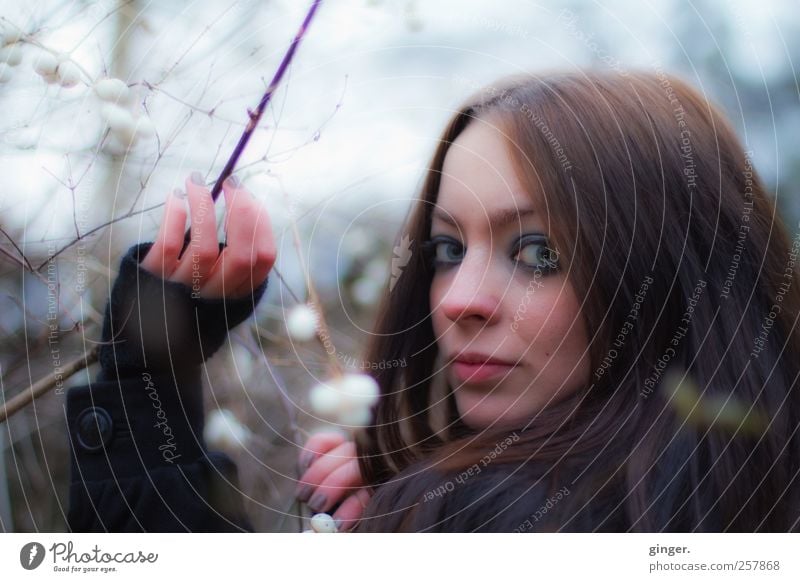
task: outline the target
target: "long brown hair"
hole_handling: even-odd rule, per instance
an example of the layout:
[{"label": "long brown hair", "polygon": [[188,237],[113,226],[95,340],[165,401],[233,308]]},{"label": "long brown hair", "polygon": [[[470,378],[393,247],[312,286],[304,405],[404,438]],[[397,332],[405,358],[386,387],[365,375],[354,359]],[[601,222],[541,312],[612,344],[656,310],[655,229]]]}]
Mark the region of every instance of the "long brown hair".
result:
[{"label": "long brown hair", "polygon": [[[682,81],[664,74],[587,72],[511,78],[477,93],[450,120],[435,151],[420,196],[400,234],[416,245],[428,240],[444,159],[451,144],[469,124],[490,121],[508,135],[508,152],[523,185],[542,192],[560,261],[582,305],[581,312],[590,335],[591,383],[572,396],[537,413],[533,421],[515,431],[471,431],[459,420],[453,397],[436,377],[437,347],[430,319],[429,290],[433,273],[417,245],[394,287],[383,296],[366,361],[406,359],[408,366],[374,372],[382,392],[373,423],[358,438],[361,471],[375,492],[359,530],[524,530],[520,523],[543,530],[722,531],[786,531],[798,529],[800,452],[798,382],[800,350],[796,319],[800,310],[796,257],[800,239],[791,241],[734,131],[717,108]],[[529,511],[544,506],[548,517],[531,522]],[[549,495],[561,487],[565,494],[555,503]]]}]

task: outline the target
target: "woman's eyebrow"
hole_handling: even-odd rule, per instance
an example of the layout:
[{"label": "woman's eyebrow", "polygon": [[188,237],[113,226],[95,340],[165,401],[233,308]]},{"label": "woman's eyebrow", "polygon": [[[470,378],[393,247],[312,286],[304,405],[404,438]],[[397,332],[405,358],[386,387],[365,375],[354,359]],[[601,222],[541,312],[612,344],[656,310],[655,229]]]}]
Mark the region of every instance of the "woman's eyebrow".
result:
[{"label": "woman's eyebrow", "polygon": [[[494,226],[499,228],[513,222],[521,221],[522,218],[532,215],[536,213],[535,209],[523,207],[524,208],[512,208],[499,210],[489,214],[490,223]],[[459,222],[454,216],[443,211],[440,207],[436,207],[433,212],[432,217],[455,227],[459,227]]]}]

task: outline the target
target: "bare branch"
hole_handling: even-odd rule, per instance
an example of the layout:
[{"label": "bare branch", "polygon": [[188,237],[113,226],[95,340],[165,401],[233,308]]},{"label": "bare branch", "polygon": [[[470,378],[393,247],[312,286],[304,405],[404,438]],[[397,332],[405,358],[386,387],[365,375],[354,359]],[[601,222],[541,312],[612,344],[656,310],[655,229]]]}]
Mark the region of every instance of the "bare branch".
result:
[{"label": "bare branch", "polygon": [[59,374],[53,373],[49,376],[40,380],[32,385],[26,390],[6,402],[0,410],[0,423],[5,421],[8,418],[32,402],[37,398],[47,393],[59,384],[79,371],[90,366],[92,364],[97,361],[100,345],[100,343],[83,355],[67,364],[61,369]]}]

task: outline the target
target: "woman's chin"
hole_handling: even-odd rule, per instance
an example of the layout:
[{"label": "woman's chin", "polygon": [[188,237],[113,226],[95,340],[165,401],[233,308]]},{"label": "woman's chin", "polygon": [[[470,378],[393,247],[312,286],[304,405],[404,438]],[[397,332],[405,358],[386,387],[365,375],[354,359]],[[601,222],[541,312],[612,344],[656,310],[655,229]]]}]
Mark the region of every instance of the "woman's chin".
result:
[{"label": "woman's chin", "polygon": [[456,401],[461,420],[470,428],[474,430],[498,429],[504,427],[516,427],[523,421],[518,414],[514,414],[515,410],[511,409],[490,396],[481,402],[483,395],[476,397],[471,397],[464,394],[456,394]]}]

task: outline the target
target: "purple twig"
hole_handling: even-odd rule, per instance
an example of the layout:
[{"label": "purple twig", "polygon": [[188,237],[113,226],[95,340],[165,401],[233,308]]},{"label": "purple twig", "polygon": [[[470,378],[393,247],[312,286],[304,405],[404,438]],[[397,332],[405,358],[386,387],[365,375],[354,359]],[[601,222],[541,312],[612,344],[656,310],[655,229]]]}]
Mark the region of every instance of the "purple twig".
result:
[{"label": "purple twig", "polygon": [[[302,24],[296,34],[288,50],[284,56],[273,78],[255,110],[248,110],[249,121],[237,144],[215,183],[211,192],[212,198],[215,202],[221,191],[223,182],[231,175],[240,157],[259,122],[261,117],[290,64],[298,47],[306,32],[322,0],[314,0]],[[186,232],[186,241],[190,241],[190,231]]]},{"label": "purple twig", "polygon": [[314,0],[303,22],[278,68],[266,91],[262,97],[255,111],[249,111],[250,120],[237,145],[222,171],[212,191],[212,198],[216,200],[221,190],[222,183],[232,172],[239,158],[257,125],[263,113],[270,101],[274,92],[280,83],[293,58],[297,48],[304,36],[316,11],[322,0]]}]

